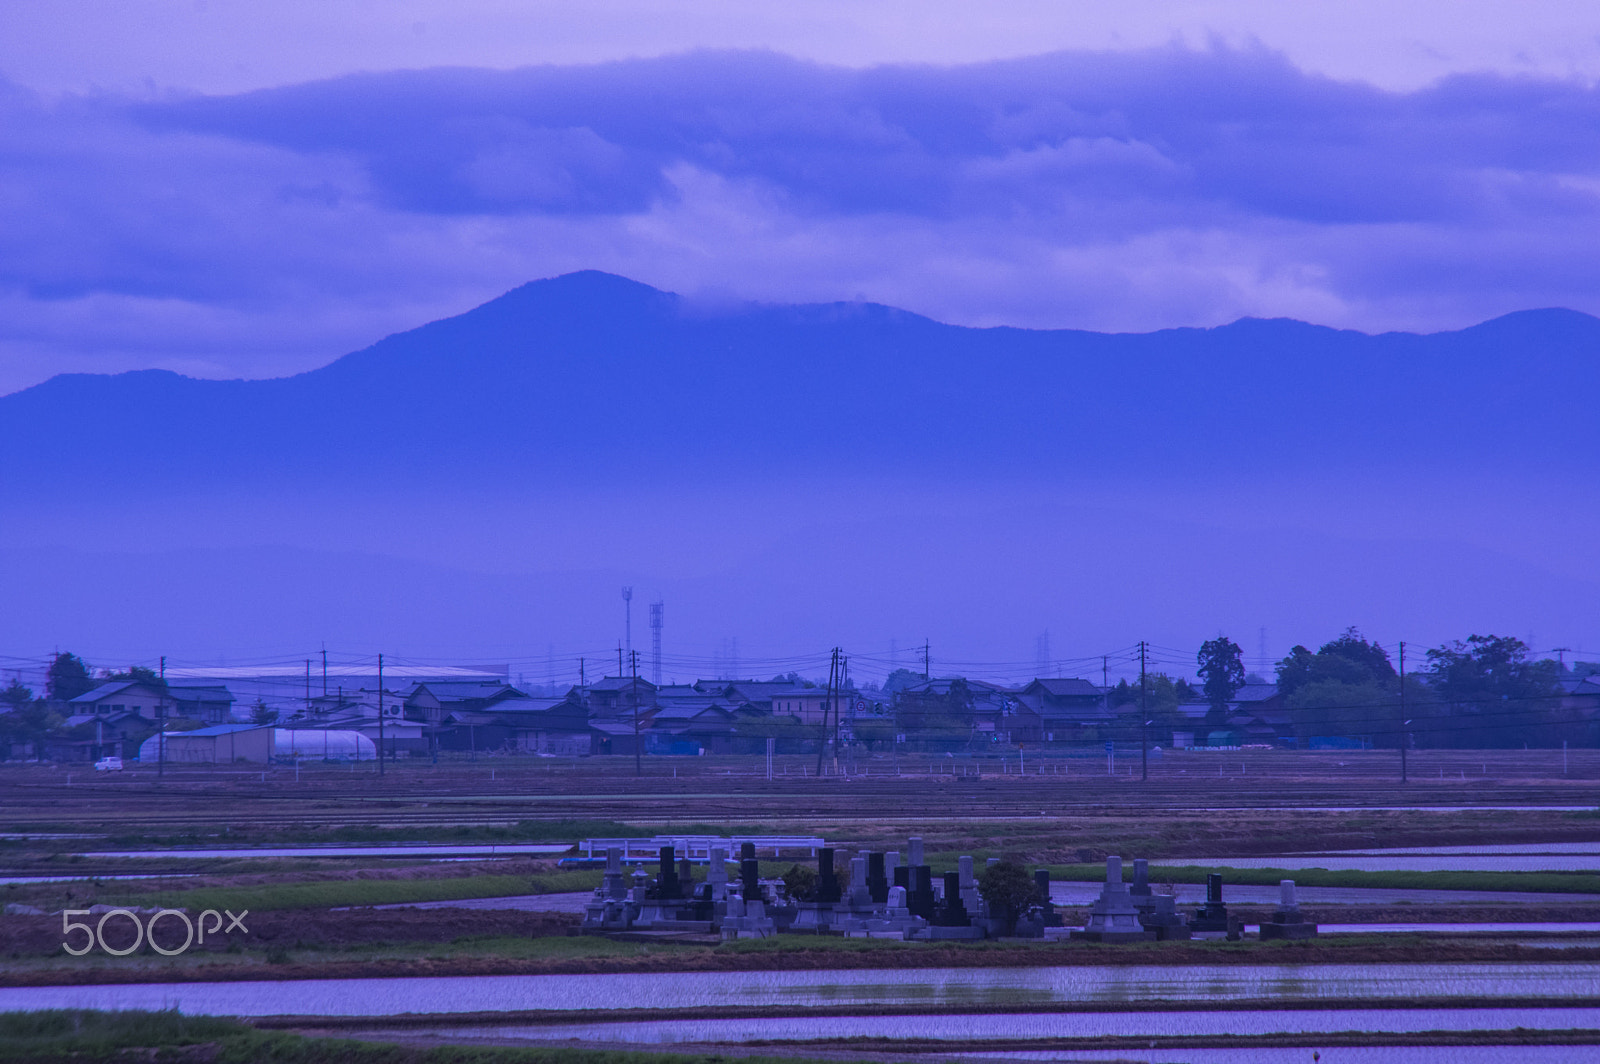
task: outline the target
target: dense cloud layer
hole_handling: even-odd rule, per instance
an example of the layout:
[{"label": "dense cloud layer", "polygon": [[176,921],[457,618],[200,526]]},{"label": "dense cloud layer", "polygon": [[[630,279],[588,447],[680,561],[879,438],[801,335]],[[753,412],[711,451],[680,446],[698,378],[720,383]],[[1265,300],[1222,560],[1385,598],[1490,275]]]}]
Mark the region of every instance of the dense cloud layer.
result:
[{"label": "dense cloud layer", "polygon": [[67,369],[161,365],[206,375],[267,375],[307,368],[395,329],[461,309],[530,278],[592,266],[709,298],[818,299],[866,297],[953,321],[1136,330],[1279,314],[1363,329],[1455,327],[1520,308],[1561,304],[1600,313],[1600,262],[1592,241],[1600,209],[1600,91],[1581,83],[1462,76],[1407,94],[1305,74],[1269,51],[1171,49],[1129,54],[1062,54],[960,67],[832,68],[765,53],[695,53],[674,58],[502,72],[451,69],[366,75],[236,96],[137,101],[105,96],[45,101],[17,88],[0,89],[0,199],[9,223],[0,232],[0,391]]}]

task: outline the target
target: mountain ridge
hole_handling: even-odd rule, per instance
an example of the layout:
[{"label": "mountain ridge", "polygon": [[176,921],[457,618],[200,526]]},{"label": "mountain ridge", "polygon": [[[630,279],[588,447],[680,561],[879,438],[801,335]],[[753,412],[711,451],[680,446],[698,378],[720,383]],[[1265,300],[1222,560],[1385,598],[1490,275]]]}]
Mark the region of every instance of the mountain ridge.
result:
[{"label": "mountain ridge", "polygon": [[617,275],[585,271],[520,286],[465,313],[400,332],[303,374],[262,380],[203,380],[155,369],[116,375],[64,375],[0,400],[0,470],[12,485],[41,491],[64,479],[96,491],[120,484],[186,492],[380,477],[425,485],[476,477],[542,485],[616,475],[670,479],[688,468],[729,476],[823,475],[1021,477],[1187,475],[1211,466],[1255,476],[1289,475],[1297,464],[1351,470],[1477,462],[1488,470],[1535,462],[1577,474],[1600,445],[1580,398],[1600,384],[1600,319],[1561,309],[1517,312],[1451,332],[1366,334],[1287,319],[1242,319],[1224,326],[1125,333],[958,326],[872,303],[702,305]]}]

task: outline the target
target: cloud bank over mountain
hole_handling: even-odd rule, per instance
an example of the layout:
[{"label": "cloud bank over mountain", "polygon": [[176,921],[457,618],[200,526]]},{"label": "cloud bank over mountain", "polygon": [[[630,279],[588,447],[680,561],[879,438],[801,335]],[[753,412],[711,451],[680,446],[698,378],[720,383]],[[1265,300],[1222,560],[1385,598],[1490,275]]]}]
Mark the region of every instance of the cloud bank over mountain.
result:
[{"label": "cloud bank over mountain", "polygon": [[1457,328],[1515,310],[1555,305],[1599,313],[1600,89],[1575,81],[1466,74],[1403,93],[1306,73],[1276,52],[1222,47],[1051,55],[957,66],[832,67],[765,52],[697,52],[664,58],[514,70],[440,69],[358,75],[231,96],[42,96],[12,84],[0,89],[0,190],[9,223],[0,234],[0,392],[67,370],[105,371],[158,366],[207,377],[272,376],[309,369],[382,334],[457,312],[530,278],[592,267],[623,273],[704,302],[872,299],[953,323],[1137,331],[1280,315],[1361,330]]}]

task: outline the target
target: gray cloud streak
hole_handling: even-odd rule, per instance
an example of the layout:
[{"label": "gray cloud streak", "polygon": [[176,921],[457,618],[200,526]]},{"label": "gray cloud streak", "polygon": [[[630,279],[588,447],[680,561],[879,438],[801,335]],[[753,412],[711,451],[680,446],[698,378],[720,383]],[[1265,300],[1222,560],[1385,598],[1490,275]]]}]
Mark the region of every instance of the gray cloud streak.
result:
[{"label": "gray cloud streak", "polygon": [[1600,91],[1576,82],[1462,75],[1407,94],[1308,74],[1264,49],[1061,54],[964,66],[829,67],[762,52],[702,52],[661,59],[501,72],[454,69],[363,75],[235,96],[138,101],[107,95],[46,100],[14,87],[0,92],[0,197],[9,223],[0,232],[0,391],[63,369],[159,365],[207,375],[272,375],[318,364],[387,332],[467,307],[531,277],[595,266],[689,293],[777,300],[868,297],[951,321],[1137,330],[1279,314],[1361,329],[1454,327],[1523,307],[1561,304],[1600,313],[1600,266],[1590,237],[1600,216]]}]

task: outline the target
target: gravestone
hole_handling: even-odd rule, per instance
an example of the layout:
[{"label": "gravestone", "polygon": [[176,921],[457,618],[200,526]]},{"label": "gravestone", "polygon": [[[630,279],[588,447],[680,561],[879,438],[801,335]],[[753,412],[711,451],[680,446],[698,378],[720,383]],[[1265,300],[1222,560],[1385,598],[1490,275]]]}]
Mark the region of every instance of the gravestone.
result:
[{"label": "gravestone", "polygon": [[912,914],[930,922],[934,921],[936,914],[936,900],[932,884],[931,869],[925,865],[917,865],[910,868],[912,883],[908,892],[907,907]]},{"label": "gravestone", "polygon": [[657,900],[667,900],[676,899],[682,896],[674,855],[674,846],[668,845],[660,848],[659,855],[659,871],[657,880],[656,895]]},{"label": "gravestone", "polygon": [[859,856],[851,860],[851,875],[849,893],[849,907],[858,910],[870,910],[873,903],[870,890],[867,884],[867,860]]},{"label": "gravestone", "polygon": [[1073,939],[1109,943],[1147,941],[1156,938],[1155,933],[1145,930],[1140,921],[1140,913],[1122,879],[1122,865],[1120,856],[1107,857],[1106,879],[1100,896],[1091,908],[1089,922],[1085,928],[1071,933]]},{"label": "gravestone", "polygon": [[974,862],[971,856],[962,856],[958,859],[959,893],[962,903],[969,915],[980,918],[985,915],[987,909],[977,888],[977,882],[974,872]]},{"label": "gravestone", "polygon": [[1199,907],[1189,923],[1191,933],[1207,935],[1224,934],[1228,931],[1228,916],[1226,907],[1222,900],[1222,874],[1210,872],[1207,876],[1207,897],[1205,903]]},{"label": "gravestone", "polygon": [[1148,862],[1144,859],[1135,859],[1133,863],[1134,881],[1129,887],[1129,893],[1138,908],[1145,909],[1149,908],[1151,904],[1148,899],[1153,895],[1148,882]]},{"label": "gravestone", "polygon": [[880,852],[869,853],[866,883],[873,903],[882,904],[887,903],[890,883],[885,871],[885,855]]},{"label": "gravestone", "polygon": [[713,886],[714,891],[726,887],[728,880],[726,865],[727,853],[726,849],[721,847],[711,847],[709,855],[710,859],[707,878],[707,882]]},{"label": "gravestone", "polygon": [[1261,940],[1278,939],[1308,939],[1317,935],[1317,925],[1306,921],[1298,908],[1294,880],[1281,880],[1280,885],[1280,904],[1270,920],[1261,922],[1260,935]]},{"label": "gravestone", "polygon": [[746,903],[756,900],[763,900],[759,877],[759,863],[754,857],[741,862],[741,894]]},{"label": "gravestone", "polygon": [[1064,923],[1063,918],[1054,905],[1051,896],[1051,881],[1048,869],[1037,869],[1034,874],[1034,880],[1039,899],[1039,923],[1042,931],[1062,927]]},{"label": "gravestone", "polygon": [[622,867],[622,852],[620,848],[608,848],[606,869],[603,879],[602,890],[607,897],[617,900],[626,898],[628,890],[627,879]]},{"label": "gravestone", "polygon": [[580,930],[585,933],[625,930],[631,925],[638,912],[638,906],[629,897],[627,878],[622,869],[620,848],[609,848],[606,852],[606,869],[602,882],[585,906],[585,914]]}]

